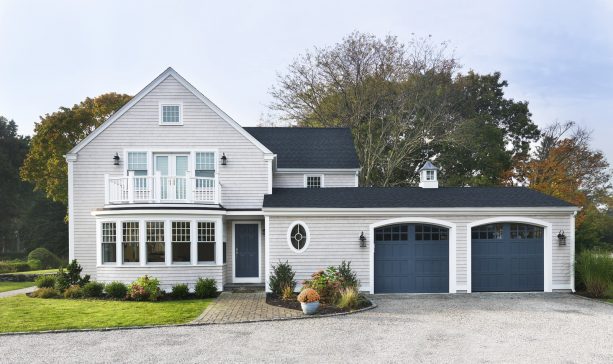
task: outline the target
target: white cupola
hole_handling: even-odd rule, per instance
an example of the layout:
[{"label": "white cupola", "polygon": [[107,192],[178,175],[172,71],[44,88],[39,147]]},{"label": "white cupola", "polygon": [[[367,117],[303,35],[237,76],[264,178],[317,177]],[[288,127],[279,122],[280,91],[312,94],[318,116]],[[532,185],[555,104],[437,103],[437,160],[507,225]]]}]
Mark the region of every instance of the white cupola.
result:
[{"label": "white cupola", "polygon": [[437,175],[439,168],[435,166],[429,161],[428,161],[419,169],[420,179],[419,187],[424,188],[438,188],[438,184]]}]

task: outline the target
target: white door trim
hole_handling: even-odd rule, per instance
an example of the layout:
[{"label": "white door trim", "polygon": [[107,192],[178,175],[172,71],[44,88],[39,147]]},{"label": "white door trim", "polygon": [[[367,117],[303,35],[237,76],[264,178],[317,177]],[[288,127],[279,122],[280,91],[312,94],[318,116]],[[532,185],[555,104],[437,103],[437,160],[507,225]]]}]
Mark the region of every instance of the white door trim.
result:
[{"label": "white door trim", "polygon": [[370,254],[370,293],[374,295],[374,254],[375,250],[374,237],[374,230],[379,227],[396,224],[409,223],[422,223],[442,226],[449,229],[449,293],[456,293],[456,245],[457,247],[456,236],[457,229],[456,224],[447,221],[429,218],[415,217],[400,217],[381,221],[371,224],[369,230],[369,234]]},{"label": "white door trim", "polygon": [[[262,251],[261,242],[261,221],[232,221],[232,263],[233,279],[233,283],[262,283],[261,274],[261,249]],[[235,239],[236,235],[235,226],[241,224],[258,224],[258,277],[236,277],[236,246]]]},{"label": "white door trim", "polygon": [[472,293],[472,227],[494,223],[524,223],[539,226],[544,228],[544,292],[552,292],[552,224],[546,221],[532,218],[516,216],[501,216],[470,222],[467,226],[466,236],[467,242],[467,260],[466,264],[467,268],[467,293]]}]

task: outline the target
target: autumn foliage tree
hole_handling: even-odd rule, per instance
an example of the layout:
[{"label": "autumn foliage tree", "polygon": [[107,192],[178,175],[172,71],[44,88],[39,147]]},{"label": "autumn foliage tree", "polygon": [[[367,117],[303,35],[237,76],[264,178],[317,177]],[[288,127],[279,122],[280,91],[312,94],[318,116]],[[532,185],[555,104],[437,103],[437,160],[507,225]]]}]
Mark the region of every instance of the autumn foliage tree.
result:
[{"label": "autumn foliage tree", "polygon": [[37,190],[44,192],[46,196],[54,201],[67,205],[67,166],[64,155],[116,111],[131,99],[129,95],[113,93],[107,93],[94,98],[88,98],[70,108],[62,107],[56,112],[45,115],[35,127],[35,134],[32,138],[29,151],[21,168],[20,175],[23,180],[31,182]]}]

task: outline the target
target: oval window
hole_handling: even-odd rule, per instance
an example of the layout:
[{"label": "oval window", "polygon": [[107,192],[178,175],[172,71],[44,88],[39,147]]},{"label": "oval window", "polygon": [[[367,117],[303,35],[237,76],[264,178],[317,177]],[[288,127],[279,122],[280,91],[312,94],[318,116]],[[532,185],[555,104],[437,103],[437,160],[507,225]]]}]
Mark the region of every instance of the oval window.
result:
[{"label": "oval window", "polygon": [[293,250],[297,252],[301,252],[305,250],[308,245],[309,241],[309,234],[308,229],[304,223],[300,222],[294,222],[290,227],[288,231],[288,242],[290,246]]}]

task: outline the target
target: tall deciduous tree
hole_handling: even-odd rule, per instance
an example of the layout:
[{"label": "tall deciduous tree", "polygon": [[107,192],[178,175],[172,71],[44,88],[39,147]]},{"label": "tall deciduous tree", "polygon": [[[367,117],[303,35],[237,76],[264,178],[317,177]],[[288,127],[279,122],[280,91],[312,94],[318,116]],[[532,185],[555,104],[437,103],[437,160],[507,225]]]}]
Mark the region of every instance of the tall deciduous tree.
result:
[{"label": "tall deciduous tree", "polygon": [[31,142],[31,147],[21,169],[21,178],[34,184],[36,189],[44,192],[46,196],[55,201],[67,204],[67,166],[64,156],[69,150],[82,140],[113,113],[131,99],[129,95],[113,93],[109,93],[93,98],[88,98],[70,108],[60,107],[59,111],[45,115],[35,127],[35,134]]},{"label": "tall deciduous tree", "polygon": [[334,46],[310,51],[296,59],[271,91],[274,101],[271,107],[299,126],[335,127],[340,126],[351,127],[362,168],[361,181],[363,185],[393,186],[414,184],[417,177],[416,169],[425,159],[435,157],[442,170],[442,183],[465,185],[499,183],[511,167],[513,159],[526,154],[530,142],[538,137],[538,130],[531,120],[527,104],[504,98],[503,88],[507,86],[498,73],[482,76],[471,72],[466,75],[456,75],[459,67],[445,44],[434,44],[430,38],[415,38],[404,45],[391,35],[381,40],[370,34],[353,33]]}]

